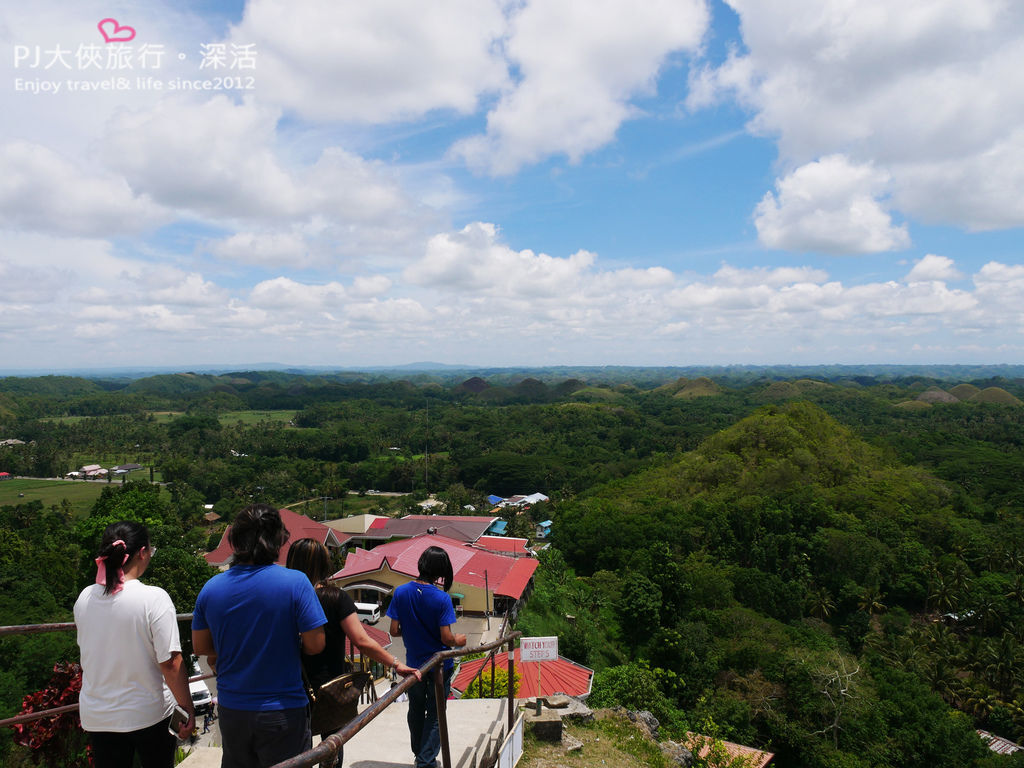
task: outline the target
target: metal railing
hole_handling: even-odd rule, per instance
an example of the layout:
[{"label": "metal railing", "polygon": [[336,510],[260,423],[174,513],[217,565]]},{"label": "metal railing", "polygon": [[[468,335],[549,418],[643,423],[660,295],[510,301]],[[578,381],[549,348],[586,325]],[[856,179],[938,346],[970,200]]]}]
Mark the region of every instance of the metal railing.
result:
[{"label": "metal railing", "polygon": [[[74,622],[24,625],[0,626],[0,637],[18,635],[26,635],[75,630],[76,626]],[[7,727],[48,717],[54,717],[79,710],[79,704],[74,704],[34,712],[21,714],[8,718],[0,720],[0,727]],[[215,674],[205,674],[188,677],[189,682],[214,678]],[[176,618],[179,623],[186,621],[191,622],[193,614],[176,614]]]},{"label": "metal railing", "polygon": [[[405,692],[418,682],[414,676],[410,675],[364,711],[342,729],[323,740],[313,749],[295,757],[277,764],[271,768],[308,768],[319,763],[331,764],[339,749],[401,696]],[[510,733],[515,723],[514,656],[514,641],[522,635],[517,631],[501,635],[498,639],[471,649],[455,649],[436,653],[419,670],[424,679],[430,671],[442,665],[445,660],[483,651],[488,651],[493,664],[494,652],[503,645],[508,644],[508,729]],[[436,709],[441,740],[441,754],[443,768],[452,768],[446,712],[446,699],[442,674],[434,674],[433,678]]]},{"label": "metal railing", "polygon": [[[378,699],[343,728],[325,739],[313,749],[279,764],[272,768],[307,768],[322,762],[330,762],[342,746],[372,721],[418,681],[411,675]],[[494,695],[495,656],[498,649],[507,644],[508,656],[507,666],[508,732],[515,726],[514,644],[521,632],[508,632],[509,616],[505,615],[497,639],[473,648],[455,649],[436,653],[419,671],[424,678],[432,670],[442,665],[445,660],[482,652],[488,652],[481,667],[466,686],[466,691],[479,676],[481,694],[483,682],[481,675],[489,659],[492,672],[491,697]],[[443,768],[452,768],[446,712],[446,699],[442,674],[432,675],[441,741]],[[73,622],[47,624],[0,626],[0,637],[75,630],[76,626]],[[75,704],[20,715],[0,720],[0,728],[78,711],[79,705]],[[216,674],[203,674],[189,677],[189,682],[213,678]],[[177,622],[191,621],[193,613],[176,615]]]}]

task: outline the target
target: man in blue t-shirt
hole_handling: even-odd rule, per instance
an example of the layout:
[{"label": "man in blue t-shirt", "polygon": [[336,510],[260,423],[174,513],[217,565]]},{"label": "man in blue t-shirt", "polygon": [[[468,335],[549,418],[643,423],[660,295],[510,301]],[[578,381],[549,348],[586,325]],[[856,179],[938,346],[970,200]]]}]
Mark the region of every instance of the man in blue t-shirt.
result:
[{"label": "man in blue t-shirt", "polygon": [[[436,652],[466,644],[466,635],[451,632],[456,618],[449,592],[453,579],[453,569],[447,553],[439,547],[432,546],[425,549],[418,560],[418,580],[399,586],[394,592],[386,614],[391,619],[390,634],[403,637],[407,656],[406,663],[412,667],[422,667]],[[435,768],[440,745],[440,739],[434,692],[433,675],[440,671],[435,668],[409,690],[408,724],[416,768]],[[454,661],[446,659],[442,670],[445,698],[449,690]],[[436,585],[440,581],[444,590]]]},{"label": "man in blue t-shirt", "polygon": [[234,551],[230,569],[213,577],[204,585],[197,599],[192,624],[193,650],[206,657],[217,673],[219,722],[223,745],[222,768],[268,767],[311,748],[306,695],[301,676],[301,652],[317,654],[324,649],[326,616],[306,575],[274,564],[288,536],[277,509],[261,503],[239,511],[227,535]]}]

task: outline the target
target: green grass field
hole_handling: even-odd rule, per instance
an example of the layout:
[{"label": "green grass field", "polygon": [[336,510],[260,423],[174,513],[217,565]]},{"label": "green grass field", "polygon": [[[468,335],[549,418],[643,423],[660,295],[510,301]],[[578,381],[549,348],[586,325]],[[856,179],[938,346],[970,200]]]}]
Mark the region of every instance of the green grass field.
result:
[{"label": "green grass field", "polygon": [[72,505],[77,516],[86,514],[107,484],[95,482],[42,480],[32,479],[14,479],[0,482],[0,505],[14,505],[39,500],[46,507],[57,504],[66,498]]},{"label": "green grass field", "polygon": [[[269,421],[287,423],[291,421],[296,414],[296,410],[253,410],[249,411],[230,411],[217,415],[222,424],[233,424],[254,425],[263,421]],[[61,422],[71,424],[102,417],[90,416],[62,416],[60,417],[43,417],[40,421]],[[184,412],[166,411],[152,411],[148,413],[159,423],[167,423],[183,415]]]},{"label": "green grass field", "polygon": [[240,423],[246,425],[254,425],[263,421],[272,421],[286,423],[291,421],[296,414],[296,410],[252,410],[250,411],[236,411],[221,413],[218,418],[222,424],[229,424]]}]

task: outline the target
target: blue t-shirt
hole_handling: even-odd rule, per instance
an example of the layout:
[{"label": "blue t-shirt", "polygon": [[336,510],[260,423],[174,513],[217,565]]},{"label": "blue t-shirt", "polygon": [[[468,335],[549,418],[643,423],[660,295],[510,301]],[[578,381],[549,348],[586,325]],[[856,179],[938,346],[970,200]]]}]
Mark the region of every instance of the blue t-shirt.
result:
[{"label": "blue t-shirt", "polygon": [[304,573],[275,565],[236,565],[209,580],[198,594],[192,624],[193,630],[209,629],[217,656],[217,686],[219,703],[229,708],[251,711],[279,710],[303,707],[308,702],[301,678],[300,634],[325,624],[326,617],[312,586]]},{"label": "blue t-shirt", "polygon": [[[399,620],[407,657],[406,664],[418,668],[428,661],[435,652],[449,649],[441,641],[439,628],[456,623],[456,617],[451,597],[438,587],[417,582],[410,582],[396,588],[386,613],[387,617]],[[453,661],[449,658],[445,663],[445,669],[452,669]]]}]

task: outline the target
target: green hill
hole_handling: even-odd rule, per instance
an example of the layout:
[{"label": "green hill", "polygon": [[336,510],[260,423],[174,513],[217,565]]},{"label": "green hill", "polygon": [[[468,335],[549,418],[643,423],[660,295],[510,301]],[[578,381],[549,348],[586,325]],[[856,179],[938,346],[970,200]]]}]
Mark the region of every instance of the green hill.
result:
[{"label": "green hill", "polygon": [[949,392],[957,398],[962,401],[968,400],[981,391],[978,387],[968,383],[961,383],[950,389]]},{"label": "green hill", "polygon": [[701,377],[687,382],[675,392],[674,397],[679,398],[692,398],[710,396],[721,394],[722,388],[712,380],[706,377]]},{"label": "green hill", "polygon": [[[939,605],[988,611],[980,630],[991,633],[997,604],[1009,622],[1012,578],[983,569],[1001,567],[994,554],[1001,539],[1020,533],[1020,524],[1007,519],[1005,531],[992,530],[954,511],[955,489],[919,469],[899,464],[890,452],[866,442],[814,404],[795,402],[765,407],[701,442],[697,449],[598,488],[558,507],[553,542],[567,562],[542,558],[542,577],[522,626],[528,633],[561,635],[568,655],[597,668],[591,701],[636,706],[642,700],[667,728],[692,729],[694,723],[714,721],[728,738],[752,745],[770,745],[781,766],[971,766],[985,754],[973,729],[989,723],[950,706],[972,700],[995,683],[974,662],[970,642],[989,650],[1002,642],[1016,652],[1015,639],[968,637],[973,625],[960,626],[958,635],[920,614]],[[835,729],[833,703],[847,694],[853,702],[841,731]],[[1016,701],[1024,685],[1003,679],[1001,701]],[[931,690],[933,678],[948,686]]]},{"label": "green hill", "polygon": [[28,395],[44,397],[65,398],[96,394],[107,391],[94,380],[77,377],[52,375],[36,377],[10,377],[0,378],[0,392],[4,392],[14,395]]},{"label": "green hill", "polygon": [[1022,404],[1022,401],[1007,391],[999,387],[989,387],[980,391],[970,398],[970,402],[988,403],[1017,406]]}]

